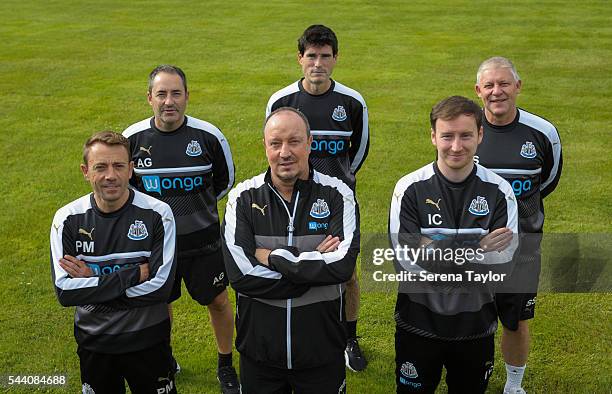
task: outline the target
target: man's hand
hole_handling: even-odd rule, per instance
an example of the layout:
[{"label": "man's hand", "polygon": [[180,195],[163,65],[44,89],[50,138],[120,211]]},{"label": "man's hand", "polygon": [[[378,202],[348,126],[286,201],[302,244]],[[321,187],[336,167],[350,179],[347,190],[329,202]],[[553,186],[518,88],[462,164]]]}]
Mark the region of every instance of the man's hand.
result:
[{"label": "man's hand", "polygon": [[338,236],[333,237],[329,235],[317,246],[316,250],[321,253],[326,253],[336,251],[340,243],[340,240]]},{"label": "man's hand", "polygon": [[140,271],[140,279],[139,281],[140,283],[145,281],[149,279],[150,270],[149,268],[149,264],[148,262],[139,265]]},{"label": "man's hand", "polygon": [[425,247],[434,241],[430,238],[421,235],[419,243],[419,247]]},{"label": "man's hand", "polygon": [[486,252],[496,251],[500,252],[508,247],[512,239],[513,234],[511,229],[504,227],[495,230],[487,235],[481,239],[480,244],[481,248]]},{"label": "man's hand", "polygon": [[82,278],[94,276],[93,272],[89,266],[83,262],[70,255],[65,255],[63,259],[62,257],[59,261],[60,266],[73,278]]},{"label": "man's hand", "polygon": [[271,249],[257,248],[255,252],[255,256],[260,263],[266,266],[269,266],[268,259],[269,256],[271,252]]}]

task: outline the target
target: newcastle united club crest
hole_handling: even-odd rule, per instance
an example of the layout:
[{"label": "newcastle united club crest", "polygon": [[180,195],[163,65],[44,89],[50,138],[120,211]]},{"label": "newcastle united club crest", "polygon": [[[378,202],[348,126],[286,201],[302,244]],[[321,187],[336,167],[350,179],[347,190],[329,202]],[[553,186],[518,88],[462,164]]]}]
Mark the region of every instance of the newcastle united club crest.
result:
[{"label": "newcastle united club crest", "polygon": [[522,146],[520,153],[521,156],[525,158],[531,159],[536,157],[537,153],[536,149],[532,142],[528,141],[526,141]]},{"label": "newcastle united club crest", "polygon": [[483,216],[488,214],[489,213],[489,209],[487,201],[484,197],[480,196],[477,196],[476,198],[472,200],[469,208],[469,212],[477,216]]},{"label": "newcastle united club crest", "polygon": [[338,121],[343,121],[347,119],[347,115],[345,110],[343,106],[339,105],[333,110],[332,119]]},{"label": "newcastle united club crest", "polygon": [[148,237],[148,232],[146,226],[143,221],[138,220],[134,220],[136,221],[132,224],[131,224],[127,235],[129,239],[134,240],[142,240]]},{"label": "newcastle united club crest", "polygon": [[310,216],[317,219],[327,218],[330,214],[329,208],[327,203],[322,199],[317,199],[317,200],[312,206],[310,212]]},{"label": "newcastle united club crest", "polygon": [[187,146],[186,151],[186,155],[193,157],[194,157],[198,156],[202,154],[202,150],[200,145],[197,140],[192,140]]},{"label": "newcastle united club crest", "polygon": [[404,362],[401,367],[400,371],[402,375],[408,378],[417,378],[418,376],[417,370],[411,362]]}]

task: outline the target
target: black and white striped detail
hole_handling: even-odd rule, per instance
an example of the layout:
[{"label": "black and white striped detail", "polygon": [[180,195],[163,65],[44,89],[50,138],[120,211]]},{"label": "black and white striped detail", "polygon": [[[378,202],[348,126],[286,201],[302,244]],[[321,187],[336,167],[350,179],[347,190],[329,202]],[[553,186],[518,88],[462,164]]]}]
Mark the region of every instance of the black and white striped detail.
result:
[{"label": "black and white striped detail", "polygon": [[137,133],[151,128],[151,124],[152,118],[147,118],[133,124],[123,131],[122,135],[126,138],[128,138],[133,135]]},{"label": "black and white striped detail", "polygon": [[170,275],[175,256],[176,240],[176,231],[175,222],[172,211],[169,205],[138,191],[134,191],[134,197],[133,204],[143,209],[152,209],[159,213],[161,217],[164,229],[163,252],[163,263],[158,269],[155,276],[149,280],[127,289],[125,294],[129,298],[136,297],[151,293],[161,288],[167,281]]},{"label": "black and white striped detail", "polygon": [[363,161],[365,156],[369,138],[369,123],[367,106],[365,101],[360,93],[336,81],[335,82],[334,91],[346,95],[350,96],[360,102],[363,108],[362,115],[362,121],[363,127],[359,147],[351,164],[350,169],[353,174],[359,168]]},{"label": "black and white striped detail", "polygon": [[553,159],[553,166],[547,179],[542,181],[540,186],[540,190],[545,189],[549,184],[553,182],[556,177],[559,170],[559,166],[561,155],[561,141],[557,129],[548,121],[536,115],[519,108],[519,123],[526,125],[544,134],[549,141],[552,147]]},{"label": "black and white striped detail", "polygon": [[[143,209],[151,209],[160,214],[164,229],[163,262],[155,276],[149,280],[126,290],[126,297],[135,297],[151,293],[161,288],[168,280],[174,260],[175,250],[175,221],[170,207],[165,203],[134,190],[133,205]],[[100,284],[100,277],[76,278],[70,278],[67,272],[59,265],[59,261],[64,255],[62,240],[64,225],[69,216],[83,214],[92,209],[91,202],[91,195],[87,194],[57,211],[52,224],[50,238],[51,253],[56,287],[62,290],[73,290],[96,287]],[[95,256],[77,255],[77,259],[90,262],[98,262],[119,259],[150,257],[150,251],[135,251],[133,252],[118,252],[105,255]]]},{"label": "black and white striped detail", "polygon": [[303,252],[296,256],[287,250],[283,249],[277,249],[272,251],[271,255],[279,256],[293,263],[298,263],[302,261],[315,260],[323,260],[327,264],[333,263],[342,260],[347,254],[353,240],[353,236],[356,229],[355,210],[355,203],[353,193],[349,187],[337,178],[313,171],[313,181],[324,186],[330,186],[336,189],[342,195],[344,204],[343,211],[343,239],[335,252],[321,253],[317,251]]},{"label": "black and white striped detail", "polygon": [[[494,172],[476,163],[477,170],[475,175],[484,182],[495,184],[504,195],[506,199],[507,209],[508,215],[507,222],[505,227],[510,228],[514,234],[518,234],[518,208],[516,198],[511,185],[505,180]],[[511,249],[509,248],[505,250]]]},{"label": "black and white striped detail", "polygon": [[269,268],[259,265],[254,266],[246,255],[242,247],[235,244],[236,223],[237,219],[236,212],[237,201],[241,194],[246,191],[252,189],[256,189],[265,186],[265,173],[240,183],[233,189],[229,192],[225,216],[225,230],[224,235],[227,246],[236,264],[244,276],[248,275],[271,279],[281,279],[282,275],[278,272],[269,269]]},{"label": "black and white striped detail", "polygon": [[221,199],[227,194],[234,184],[235,178],[235,170],[232,156],[229,144],[227,140],[219,129],[215,126],[208,122],[188,116],[186,116],[187,120],[187,126],[207,132],[215,137],[219,143],[223,151],[226,164],[229,176],[227,187],[217,195],[217,200]]},{"label": "black and white striped detail", "polygon": [[135,174],[140,175],[149,175],[168,174],[191,173],[201,173],[210,171],[212,169],[212,165],[207,165],[203,166],[180,167],[166,168],[154,168],[150,169],[138,168],[134,168]]},{"label": "black and white striped detail", "polygon": [[349,131],[329,130],[311,130],[311,134],[315,136],[332,136],[345,137],[349,137],[353,134],[353,130]]},{"label": "black and white striped detail", "polygon": [[401,204],[405,193],[412,184],[432,178],[435,174],[433,163],[430,164],[418,170],[408,174],[403,177],[397,182],[393,192],[389,215],[389,232],[392,245],[394,249],[398,246],[399,242],[398,238],[400,229],[400,222]]},{"label": "black and white striped detail", "polygon": [[53,265],[52,268],[54,270],[55,286],[62,290],[71,290],[85,288],[90,288],[98,286],[99,282],[99,277],[77,278],[70,278],[66,271],[59,265],[59,261],[64,255],[62,237],[66,220],[70,216],[84,213],[91,209],[90,195],[88,194],[59,209],[55,215],[51,226],[50,241],[51,256]]},{"label": "black and white striped detail", "polygon": [[265,112],[266,119],[271,113],[273,104],[280,99],[286,96],[299,92],[299,81],[296,82],[274,93],[270,98],[266,106],[266,114]]},{"label": "black and white striped detail", "polygon": [[[235,170],[230,147],[228,141],[219,129],[211,123],[185,115],[187,122],[187,126],[212,135],[216,138],[220,145],[224,154],[225,162],[228,172],[228,182],[227,187],[216,196],[217,200],[222,199],[229,191],[234,184],[235,180]],[[128,138],[136,133],[151,129],[151,123],[153,118],[147,118],[130,126],[122,133],[124,137]],[[180,167],[176,169],[169,168],[155,169],[143,169],[135,168],[134,170],[137,175],[158,174],[184,172],[190,171],[177,171],[180,169],[190,169],[194,172],[196,167]],[[209,171],[213,166],[201,166],[206,168],[197,171]]]}]

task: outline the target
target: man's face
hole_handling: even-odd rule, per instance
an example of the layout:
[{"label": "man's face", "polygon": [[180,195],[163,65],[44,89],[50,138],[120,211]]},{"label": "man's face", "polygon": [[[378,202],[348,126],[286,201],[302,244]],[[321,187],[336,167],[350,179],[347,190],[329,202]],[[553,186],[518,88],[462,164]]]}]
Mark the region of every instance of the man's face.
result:
[{"label": "man's face", "polygon": [[312,140],[312,136],[307,138],[306,127],[303,121],[297,114],[287,111],[283,111],[270,118],[264,130],[264,143],[267,157],[271,170],[273,181],[278,180],[284,183],[294,183],[298,178],[307,179],[309,170],[308,160]]},{"label": "man's face", "polygon": [[177,74],[161,72],[154,79],[152,88],[148,95],[148,103],[152,106],[155,117],[155,123],[157,128],[163,131],[175,131],[183,122],[188,99],[188,92],[185,91],[181,77]]},{"label": "man's face", "polygon": [[453,120],[446,120],[438,119],[436,122],[436,130],[431,130],[431,140],[433,145],[436,146],[438,157],[437,163],[440,168],[452,171],[459,171],[466,168],[471,168],[478,145],[482,140],[483,131],[482,127],[478,130],[475,117],[466,115],[461,115]]},{"label": "man's face", "polygon": [[298,61],[302,68],[305,79],[309,84],[318,85],[327,83],[331,77],[333,69],[336,63],[337,57],[333,55],[333,51],[331,45],[326,45],[322,46],[307,46],[303,55],[298,53]]},{"label": "man's face", "polygon": [[510,69],[505,67],[498,67],[486,69],[481,73],[480,78],[475,88],[477,94],[481,99],[487,115],[487,119],[491,118],[511,122],[516,114],[516,100],[521,88],[521,81],[515,79]]},{"label": "man's face", "polygon": [[81,169],[83,174],[90,183],[94,192],[94,196],[99,207],[102,211],[109,212],[115,210],[121,207],[129,195],[128,188],[128,183],[133,171],[133,163],[129,160],[129,156],[125,147],[118,145],[107,145],[103,143],[96,143],[90,147],[87,157],[88,161],[87,165],[81,163]]}]

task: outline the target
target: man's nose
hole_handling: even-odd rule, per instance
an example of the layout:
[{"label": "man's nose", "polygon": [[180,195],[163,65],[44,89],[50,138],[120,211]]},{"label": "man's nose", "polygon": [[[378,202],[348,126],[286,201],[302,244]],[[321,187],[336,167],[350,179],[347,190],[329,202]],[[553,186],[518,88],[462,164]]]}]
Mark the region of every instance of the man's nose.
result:
[{"label": "man's nose", "polygon": [[281,146],[280,153],[281,157],[287,157],[291,155],[290,149],[289,148],[289,144],[285,143],[284,142]]},{"label": "man's nose", "polygon": [[461,140],[460,137],[455,137],[457,138],[454,138],[452,143],[451,148],[454,151],[460,151],[462,148]]},{"label": "man's nose", "polygon": [[117,175],[117,173],[115,169],[111,166],[110,165],[105,174],[105,178],[108,180],[112,180],[116,179]]}]

